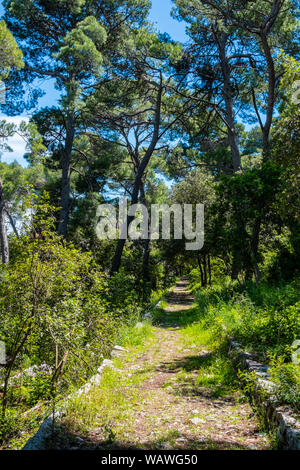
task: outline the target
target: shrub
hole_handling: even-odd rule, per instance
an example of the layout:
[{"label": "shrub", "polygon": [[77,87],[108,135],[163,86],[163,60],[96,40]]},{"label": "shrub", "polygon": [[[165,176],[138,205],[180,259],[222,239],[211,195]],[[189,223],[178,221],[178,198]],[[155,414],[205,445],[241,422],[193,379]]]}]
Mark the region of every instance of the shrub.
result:
[{"label": "shrub", "polygon": [[[9,266],[2,270],[0,282],[0,339],[5,341],[8,359],[3,378],[2,409],[4,415],[9,396],[8,391],[11,377],[18,370],[22,370],[25,363],[40,364],[44,362],[52,368],[50,384],[53,391],[66,370],[65,376],[74,377],[74,363],[77,362],[77,371],[83,363],[88,366],[85,375],[99,364],[99,356],[106,353],[110,347],[115,333],[115,320],[109,309],[105,295],[107,284],[105,276],[98,270],[90,253],[81,253],[70,244],[64,243],[54,230],[53,208],[49,205],[46,194],[41,202],[30,206],[34,214],[23,235],[14,242],[14,255]],[[46,387],[42,386],[30,392],[31,400],[38,399],[44,394]]]},{"label": "shrub", "polygon": [[197,302],[200,307],[201,315],[208,317],[213,320],[220,319],[232,335],[246,347],[266,355],[269,351],[283,353],[287,345],[291,345],[293,341],[300,336],[300,307],[298,299],[298,280],[292,283],[282,285],[278,288],[266,284],[256,285],[250,283],[244,286],[234,283],[227,285],[218,285],[198,291],[196,295]]},{"label": "shrub", "polygon": [[270,371],[272,381],[276,384],[276,388],[275,395],[279,402],[285,404],[291,405],[297,412],[300,412],[300,366],[292,363],[284,363],[284,357],[278,357],[280,358],[273,357],[271,362],[271,366]]}]

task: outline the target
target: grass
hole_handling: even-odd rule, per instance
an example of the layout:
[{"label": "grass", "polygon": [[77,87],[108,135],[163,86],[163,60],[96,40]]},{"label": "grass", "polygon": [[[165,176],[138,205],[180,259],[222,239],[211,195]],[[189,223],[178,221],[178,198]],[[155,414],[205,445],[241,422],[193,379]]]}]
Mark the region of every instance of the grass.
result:
[{"label": "grass", "polygon": [[147,379],[149,371],[145,370],[139,374],[130,373],[130,366],[135,360],[138,355],[149,347],[153,341],[153,331],[149,323],[141,323],[136,326],[131,326],[123,329],[119,338],[119,344],[126,348],[127,352],[124,357],[113,359],[114,368],[105,368],[101,381],[101,385],[94,385],[87,394],[72,398],[67,403],[64,409],[66,415],[62,421],[62,428],[57,438],[57,442],[66,441],[69,445],[80,436],[86,437],[95,429],[100,437],[103,445],[107,445],[119,440],[124,439],[134,423],[133,418],[133,411],[142,401],[139,390],[140,384]]},{"label": "grass", "polygon": [[300,312],[299,291],[299,280],[277,286],[273,286],[265,283],[258,285],[252,283],[242,286],[236,283],[221,285],[217,285],[196,291],[196,300],[198,304],[198,318],[192,326],[187,328],[194,341],[201,332],[202,324],[206,326],[209,331],[215,329],[217,335],[222,335],[222,329],[221,325],[225,325],[228,334],[242,344],[244,349],[255,354],[260,361],[270,363],[272,366],[270,370],[273,382],[277,385],[276,393],[279,403],[291,405],[295,411],[299,412],[300,406],[300,365],[292,363],[292,355],[293,351],[291,347],[294,340],[300,338]]},{"label": "grass", "polygon": [[141,322],[136,324],[123,327],[125,328],[120,329],[117,340],[118,344],[126,348],[129,347],[133,347],[138,349],[143,348],[146,341],[153,337],[153,332],[151,326],[149,322]]},{"label": "grass", "polygon": [[199,309],[193,309],[196,321],[188,325],[183,329],[182,333],[185,343],[190,345],[192,344],[205,346],[207,350],[203,355],[191,358],[185,366],[186,369],[197,366],[198,371],[197,376],[194,381],[194,387],[204,387],[210,389],[211,396],[215,397],[219,397],[234,393],[238,390],[239,384],[231,361],[228,356],[228,341],[224,334],[223,330],[214,326],[208,324],[203,320],[197,321],[197,316],[199,319]]},{"label": "grass", "polygon": [[[180,371],[178,377],[182,393],[188,393],[192,394],[201,387],[209,388],[210,392],[213,397],[224,396],[236,391],[239,386],[237,378],[231,361],[228,357],[228,341],[225,336],[223,330],[215,325],[209,324],[201,317],[202,313],[200,308],[192,305],[191,309],[184,311],[184,313],[175,311],[168,314],[168,323],[172,324],[177,324],[181,329],[181,334],[183,339],[183,343],[187,346],[195,345],[207,348],[207,353],[202,356],[197,355],[186,358],[181,363],[176,364]],[[163,323],[165,318],[165,313],[162,307],[153,311],[153,320],[155,324]],[[195,377],[189,376],[185,373],[196,369],[197,373]]]},{"label": "grass", "polygon": [[300,337],[300,313],[299,290],[299,281],[275,287],[266,284],[256,285],[250,283],[244,286],[233,283],[229,285],[217,285],[196,291],[196,301],[200,309],[199,318],[206,319],[207,323],[225,325],[229,333],[233,336],[249,351],[253,351],[265,358],[271,354],[283,354],[292,344],[294,340]]},{"label": "grass", "polygon": [[[109,369],[105,370],[100,386],[94,386],[87,395],[70,400],[66,409],[66,415],[63,421],[63,435],[69,442],[76,441],[76,437],[81,436],[86,437],[96,430],[102,446],[110,445],[115,442],[126,442],[134,424],[134,414],[144,401],[139,388],[153,371],[151,366],[145,367],[138,373],[130,373],[130,364],[134,364],[137,356],[151,345],[155,347],[153,329],[148,323],[139,328],[131,329],[124,333],[122,343],[129,351],[123,358],[114,360],[115,369]],[[180,395],[196,395],[204,389],[212,397],[223,397],[234,394],[238,388],[238,382],[230,361],[226,356],[223,338],[216,340],[215,330],[207,330],[202,322],[192,322],[199,315],[198,308],[193,308],[182,315],[178,312],[171,313],[172,321],[185,325],[180,332],[182,345],[188,347],[195,344],[207,347],[208,351],[204,356],[189,356],[165,367],[174,367],[173,379],[177,384],[172,393]],[[173,445],[178,437],[178,432],[173,431],[158,433],[156,437],[156,446],[166,442]],[[162,309],[156,309],[154,316],[156,322],[162,321],[165,313]],[[173,382],[164,386],[174,386]]]},{"label": "grass", "polygon": [[122,372],[112,369],[107,369],[104,373],[101,382],[101,386],[93,386],[88,395],[75,398],[69,401],[66,410],[66,416],[63,423],[69,433],[87,435],[91,430],[96,429],[100,431],[104,441],[111,442],[117,439],[130,429],[132,415],[131,410],[141,399],[138,392],[138,385],[147,377],[142,375],[129,377],[129,375],[124,376]]},{"label": "grass", "polygon": [[31,436],[36,432],[37,432],[44,418],[47,406],[41,402],[40,406],[36,406],[33,410],[22,414],[18,413],[18,410],[8,409],[5,419],[5,421],[2,425],[3,438],[0,446],[0,450],[21,450]]},{"label": "grass", "polygon": [[[74,423],[82,432],[86,432],[89,427],[95,425],[95,419],[107,408],[112,410],[111,414],[103,424],[103,429],[106,436],[109,435],[111,424],[118,417],[114,415],[116,409],[125,419],[126,409],[125,403],[122,399],[121,389],[128,387],[135,390],[135,385],[129,377],[127,386],[124,377],[118,377],[119,371],[107,370],[103,376],[103,396],[97,397],[94,390],[92,390],[89,402],[74,399],[69,402],[68,412]],[[19,409],[8,408],[5,420],[1,425],[0,430],[0,436],[2,440],[0,449],[21,449],[27,441],[38,429],[46,414],[50,412],[51,408],[51,404],[41,402],[41,406],[35,411],[31,413],[20,413]],[[134,324],[123,326],[118,332],[115,341],[129,351],[127,357],[129,362],[134,361],[134,359],[153,339],[153,332],[149,323],[143,322],[136,325]],[[105,406],[98,409],[96,404],[100,402]],[[119,388],[115,386],[115,380],[119,384]],[[117,367],[119,362],[116,358],[115,362]],[[75,387],[70,387],[71,391]],[[111,395],[111,399],[107,398]]]}]

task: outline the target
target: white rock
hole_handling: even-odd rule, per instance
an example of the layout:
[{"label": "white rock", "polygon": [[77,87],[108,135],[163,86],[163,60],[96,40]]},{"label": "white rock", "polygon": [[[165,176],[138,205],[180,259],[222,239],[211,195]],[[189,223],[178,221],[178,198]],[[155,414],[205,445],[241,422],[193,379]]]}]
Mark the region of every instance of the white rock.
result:
[{"label": "white rock", "polygon": [[113,350],[122,351],[126,351],[126,349],[120,346],[116,345],[117,346],[114,346]]},{"label": "white rock", "polygon": [[196,417],[189,420],[195,425],[204,424],[205,424],[205,420]]},{"label": "white rock", "polygon": [[111,360],[107,359],[105,359],[102,364],[98,369],[98,373],[100,374],[102,373],[104,369],[108,367],[113,368],[113,362]]}]

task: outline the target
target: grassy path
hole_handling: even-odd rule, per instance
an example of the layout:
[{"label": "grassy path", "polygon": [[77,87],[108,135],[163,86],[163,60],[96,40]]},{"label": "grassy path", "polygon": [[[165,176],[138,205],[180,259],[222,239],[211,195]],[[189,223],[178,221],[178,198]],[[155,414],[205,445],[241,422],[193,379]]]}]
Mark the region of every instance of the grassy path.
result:
[{"label": "grassy path", "polygon": [[192,322],[195,309],[186,281],[180,281],[169,296],[168,302],[156,315],[156,326],[151,327],[151,333],[143,346],[130,348],[130,352],[115,360],[115,369],[107,371],[100,386],[96,386],[87,397],[76,400],[69,406],[62,436],[58,441],[59,448],[84,449],[126,449],[130,448],[149,449],[268,449],[270,444],[266,435],[259,430],[258,423],[247,401],[241,392],[230,362],[222,349],[212,344],[209,332]]}]

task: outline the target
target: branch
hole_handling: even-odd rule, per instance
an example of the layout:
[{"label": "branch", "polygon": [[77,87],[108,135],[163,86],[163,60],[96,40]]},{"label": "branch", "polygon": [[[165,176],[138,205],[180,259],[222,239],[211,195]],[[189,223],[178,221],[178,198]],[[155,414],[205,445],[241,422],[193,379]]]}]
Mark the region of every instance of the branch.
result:
[{"label": "branch", "polygon": [[4,209],[9,219],[11,225],[15,234],[17,237],[18,239],[19,237],[19,235],[15,224],[12,216],[8,207],[6,206],[5,205]]},{"label": "branch", "polygon": [[261,128],[262,132],[264,131],[264,126],[261,119],[260,114],[258,110],[256,98],[254,90],[254,88],[251,88],[252,98],[255,111]]}]

